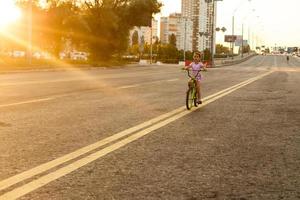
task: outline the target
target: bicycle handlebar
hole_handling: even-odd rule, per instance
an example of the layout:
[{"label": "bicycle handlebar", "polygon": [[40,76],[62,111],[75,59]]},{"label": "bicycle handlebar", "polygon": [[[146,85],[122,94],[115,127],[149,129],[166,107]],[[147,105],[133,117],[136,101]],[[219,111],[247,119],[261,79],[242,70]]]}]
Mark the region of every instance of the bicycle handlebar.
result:
[{"label": "bicycle handlebar", "polygon": [[[202,69],[198,70],[192,70],[183,68],[184,71],[185,69],[188,73],[188,75],[190,78],[194,78],[198,76],[200,72],[200,71],[204,71]],[[197,71],[197,74],[193,77],[190,75],[190,71]]]}]

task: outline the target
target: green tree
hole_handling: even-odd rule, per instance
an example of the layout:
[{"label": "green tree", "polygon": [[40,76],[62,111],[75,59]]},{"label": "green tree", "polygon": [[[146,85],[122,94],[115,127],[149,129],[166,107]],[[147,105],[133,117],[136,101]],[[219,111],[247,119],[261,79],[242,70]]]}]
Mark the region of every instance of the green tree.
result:
[{"label": "green tree", "polygon": [[134,44],[136,45],[131,45],[133,46],[129,47],[129,53],[132,55],[138,55],[140,53],[139,46],[138,44]]},{"label": "green tree", "polygon": [[217,44],[216,47],[216,54],[228,54],[230,52],[229,48],[224,46],[220,44]]},{"label": "green tree", "polygon": [[169,34],[169,44],[176,47],[176,41],[177,43],[176,35],[175,34],[171,34],[170,36]]},{"label": "green tree", "polygon": [[[135,26],[151,25],[152,15],[159,12],[162,5],[158,0],[103,0],[83,1],[79,4],[77,3],[81,1],[67,0],[48,0],[46,8],[39,7],[39,0],[33,0],[34,5],[33,12],[33,32],[34,46],[43,48],[58,56],[59,52],[63,50],[66,41],[71,41],[74,46],[87,48],[90,52],[93,60],[103,60],[111,58],[111,56],[127,50],[128,46],[129,31]],[[27,16],[28,12],[28,0],[17,0],[25,14],[18,26],[14,27],[13,38],[18,38],[11,41],[21,41],[17,44],[26,48],[27,35],[28,25]],[[136,37],[134,42],[136,43]],[[12,46],[7,44],[6,46]]]},{"label": "green tree", "polygon": [[135,32],[132,34],[132,45],[138,45],[139,43],[139,36],[137,31],[133,31]]},{"label": "green tree", "polygon": [[76,23],[74,22],[79,19],[76,17],[79,12],[79,8],[75,5],[73,1],[53,0],[48,0],[48,7],[44,10],[43,15],[43,24],[39,26],[36,26],[36,29],[42,32],[44,42],[50,52],[54,55],[58,57],[60,52],[63,50],[66,39],[72,38],[75,43],[76,39],[75,35],[79,29],[75,27]]},{"label": "green tree", "polygon": [[112,0],[96,0],[95,3],[86,3],[84,20],[87,25],[86,32],[84,35],[90,35],[87,39],[87,43],[91,51],[93,60],[108,59],[115,53],[121,52],[127,49],[128,44],[129,30],[133,28],[133,26],[140,26],[149,23],[152,19],[152,14],[160,11],[161,4],[156,0],[120,0],[116,1]]},{"label": "green tree", "polygon": [[204,55],[203,60],[206,61],[210,61],[211,59],[211,53],[209,49],[205,49],[203,53],[204,53]]},{"label": "green tree", "polygon": [[243,47],[243,53],[247,53],[250,52],[250,46],[248,45],[244,46]]}]

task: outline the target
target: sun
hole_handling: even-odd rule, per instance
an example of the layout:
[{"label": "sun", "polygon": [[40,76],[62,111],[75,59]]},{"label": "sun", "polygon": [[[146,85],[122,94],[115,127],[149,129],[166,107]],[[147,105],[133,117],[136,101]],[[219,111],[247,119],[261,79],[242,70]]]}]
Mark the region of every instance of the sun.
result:
[{"label": "sun", "polygon": [[15,5],[14,0],[0,0],[0,28],[3,28],[8,25],[18,20],[21,16],[21,12],[19,8]]}]

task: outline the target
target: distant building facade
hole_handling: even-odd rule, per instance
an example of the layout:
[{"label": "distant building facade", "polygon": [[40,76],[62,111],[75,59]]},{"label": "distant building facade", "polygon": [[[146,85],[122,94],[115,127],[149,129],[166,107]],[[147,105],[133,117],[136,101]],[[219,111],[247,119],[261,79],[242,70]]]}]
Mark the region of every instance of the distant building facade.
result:
[{"label": "distant building facade", "polygon": [[[154,19],[152,21],[152,27],[147,27],[144,26],[140,27],[134,27],[130,32],[129,44],[132,45],[132,37],[135,32],[137,32],[139,37],[139,44],[143,43],[146,44],[150,44],[151,42],[151,35],[152,35],[153,42],[156,40],[154,39],[158,37],[158,21]],[[151,32],[151,28],[152,28],[152,34]]]},{"label": "distant building facade", "polygon": [[169,38],[173,33],[176,37],[176,46],[179,50],[183,50],[192,51],[192,41],[191,43],[192,37],[192,24],[191,20],[182,17],[182,14],[178,13],[174,13],[169,15],[169,17],[161,17],[161,21],[160,28],[161,26],[160,35],[160,39],[163,44],[165,44],[169,43]]}]

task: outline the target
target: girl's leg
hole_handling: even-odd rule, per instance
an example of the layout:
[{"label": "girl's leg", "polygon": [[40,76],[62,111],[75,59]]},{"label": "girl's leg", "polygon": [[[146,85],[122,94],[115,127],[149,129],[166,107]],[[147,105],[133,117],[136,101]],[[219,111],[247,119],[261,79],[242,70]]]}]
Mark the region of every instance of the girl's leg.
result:
[{"label": "girl's leg", "polygon": [[199,102],[201,99],[201,86],[200,81],[197,81],[197,94],[198,96],[197,97]]}]

